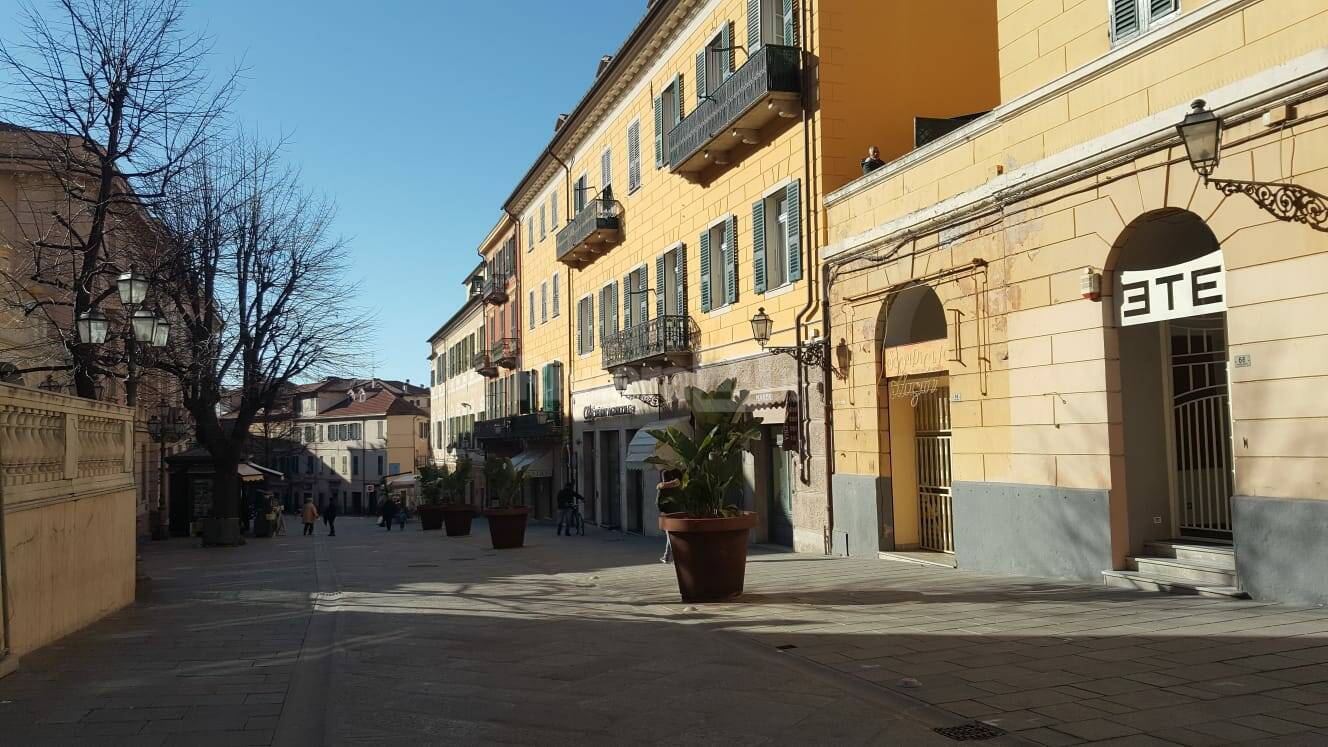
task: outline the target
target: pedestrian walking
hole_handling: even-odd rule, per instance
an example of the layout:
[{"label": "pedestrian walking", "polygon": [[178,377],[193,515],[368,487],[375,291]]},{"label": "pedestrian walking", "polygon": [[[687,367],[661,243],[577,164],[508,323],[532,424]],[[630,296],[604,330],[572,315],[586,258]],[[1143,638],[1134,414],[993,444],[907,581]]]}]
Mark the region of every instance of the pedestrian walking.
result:
[{"label": "pedestrian walking", "polygon": [[408,518],[407,510],[403,502],[399,509],[396,517],[399,523],[399,527],[403,532]]},{"label": "pedestrian walking", "polygon": [[323,514],[324,520],[329,529],[328,536],[335,536],[335,520],[338,514],[337,502],[334,500],[328,504],[327,508]]},{"label": "pedestrian walking", "polygon": [[394,516],[395,510],[394,502],[390,499],[385,499],[381,508],[381,517],[383,522],[383,526],[390,532]]},{"label": "pedestrian walking", "polygon": [[585,500],[575,489],[572,481],[568,481],[559,492],[557,496],[557,505],[559,512],[556,534],[561,535],[566,527],[566,536],[572,536],[572,518],[576,500]]},{"label": "pedestrian walking", "polygon": [[302,517],[304,525],[303,535],[313,536],[314,524],[319,516],[319,512],[311,499],[306,499],[302,512]]}]

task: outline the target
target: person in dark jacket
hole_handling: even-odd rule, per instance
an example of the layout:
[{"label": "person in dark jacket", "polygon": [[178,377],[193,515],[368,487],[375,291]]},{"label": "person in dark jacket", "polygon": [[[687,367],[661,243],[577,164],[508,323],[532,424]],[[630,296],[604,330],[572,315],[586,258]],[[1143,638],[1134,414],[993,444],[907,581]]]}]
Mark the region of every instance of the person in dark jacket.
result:
[{"label": "person in dark jacket", "polygon": [[882,167],[886,164],[880,157],[879,149],[874,145],[869,147],[868,152],[868,156],[861,162],[862,172],[865,175],[870,173]]},{"label": "person in dark jacket", "polygon": [[328,505],[323,513],[324,520],[329,529],[328,536],[335,536],[335,520],[338,514],[338,508],[337,503],[334,499]]},{"label": "person in dark jacket", "polygon": [[381,506],[381,514],[384,527],[390,532],[392,523],[396,512],[394,500],[389,499],[385,499]]},{"label": "person in dark jacket", "polygon": [[566,527],[566,536],[572,536],[572,513],[575,507],[575,501],[585,499],[576,491],[572,482],[568,481],[557,495],[557,505],[559,512],[556,534],[561,535]]},{"label": "person in dark jacket", "polygon": [[[661,470],[661,482],[657,484],[658,498],[657,504],[661,514],[678,512],[682,510],[681,504],[677,502],[675,498],[681,486],[680,475],[676,470]],[[664,552],[660,559],[660,563],[672,563],[671,539],[669,533],[665,531],[665,543]]]}]

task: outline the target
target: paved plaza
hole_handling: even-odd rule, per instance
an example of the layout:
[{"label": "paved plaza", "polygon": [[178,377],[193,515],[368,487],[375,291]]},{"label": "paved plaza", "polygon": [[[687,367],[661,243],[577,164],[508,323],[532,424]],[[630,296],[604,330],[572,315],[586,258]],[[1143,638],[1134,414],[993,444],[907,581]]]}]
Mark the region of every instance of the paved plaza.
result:
[{"label": "paved plaza", "polygon": [[141,603],[24,659],[21,671],[0,681],[0,742],[7,744],[626,744],[953,744],[932,729],[983,721],[1008,733],[986,744],[1328,744],[1328,611],[1218,599],[1161,595],[905,564],[756,551],[749,564],[748,592],[739,603],[689,606],[678,603],[671,568],[658,563],[659,542],[591,529],[585,537],[557,538],[549,525],[532,525],[526,549],[498,552],[489,549],[482,521],[473,538],[447,538],[440,532],[383,532],[371,520],[345,517],[336,537],[289,535],[225,550],[203,550],[181,540],[143,546],[142,565],[153,589]]}]

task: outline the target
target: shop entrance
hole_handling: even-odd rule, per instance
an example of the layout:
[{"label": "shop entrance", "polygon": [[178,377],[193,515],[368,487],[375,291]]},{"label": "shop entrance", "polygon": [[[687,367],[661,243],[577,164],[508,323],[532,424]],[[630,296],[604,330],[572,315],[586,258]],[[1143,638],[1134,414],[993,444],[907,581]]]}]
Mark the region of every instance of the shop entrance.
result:
[{"label": "shop entrance", "polygon": [[621,456],[619,447],[620,435],[616,430],[601,431],[601,463],[603,468],[602,481],[602,495],[606,505],[602,514],[605,519],[604,526],[613,529],[622,529],[621,462]]},{"label": "shop entrance", "polygon": [[770,426],[765,428],[763,440],[768,445],[768,456],[770,468],[769,490],[770,488],[768,536],[770,543],[789,547],[793,547],[794,533],[792,504],[793,482],[793,467],[791,453],[784,448],[783,426]]},{"label": "shop entrance", "polygon": [[954,553],[954,539],[951,482],[951,436],[949,386],[939,385],[923,396],[919,396],[913,408],[916,476],[919,502],[919,545],[921,549],[950,553]]},{"label": "shop entrance", "polygon": [[1173,511],[1179,536],[1231,540],[1231,497],[1233,493],[1233,473],[1229,393],[1228,386],[1225,314],[1211,314],[1166,322],[1167,332],[1164,336],[1170,365],[1172,488]]}]

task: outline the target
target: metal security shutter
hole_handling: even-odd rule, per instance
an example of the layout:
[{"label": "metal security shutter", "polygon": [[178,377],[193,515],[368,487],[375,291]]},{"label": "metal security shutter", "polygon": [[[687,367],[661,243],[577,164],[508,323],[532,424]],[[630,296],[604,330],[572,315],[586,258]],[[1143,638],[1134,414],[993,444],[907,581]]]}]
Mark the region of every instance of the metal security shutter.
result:
[{"label": "metal security shutter", "polygon": [[702,313],[709,312],[711,308],[710,277],[711,262],[710,231],[702,231],[699,238],[700,250],[700,302]]},{"label": "metal security shutter", "polygon": [[761,47],[761,0],[747,0],[747,45],[749,52],[755,52]]},{"label": "metal security shutter", "polygon": [[1113,42],[1130,36],[1138,32],[1140,28],[1139,0],[1112,0],[1110,24],[1110,35]]},{"label": "metal security shutter", "polygon": [[657,169],[662,168],[664,157],[663,149],[664,135],[664,124],[662,98],[657,96],[653,99],[655,131],[655,165]]},{"label": "metal security shutter", "polygon": [[801,239],[800,186],[800,181],[795,181],[786,187],[786,201],[785,205],[788,255],[787,257],[788,281],[793,282],[800,280],[802,276]]},{"label": "metal security shutter", "polygon": [[725,282],[725,304],[731,304],[737,301],[737,268],[736,217],[730,215],[725,222],[725,255],[724,260]]},{"label": "metal security shutter", "polygon": [[753,238],[753,272],[754,290],[757,294],[765,292],[767,284],[765,216],[765,200],[761,199],[753,203],[752,210],[753,218],[752,222]]},{"label": "metal security shutter", "polygon": [[664,289],[665,285],[665,261],[666,253],[659,255],[656,259],[656,263],[655,282],[657,290],[656,297],[656,318],[665,316],[666,312],[666,302]]}]

